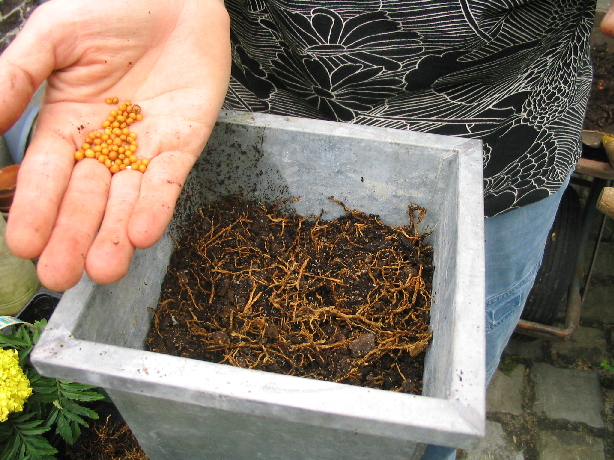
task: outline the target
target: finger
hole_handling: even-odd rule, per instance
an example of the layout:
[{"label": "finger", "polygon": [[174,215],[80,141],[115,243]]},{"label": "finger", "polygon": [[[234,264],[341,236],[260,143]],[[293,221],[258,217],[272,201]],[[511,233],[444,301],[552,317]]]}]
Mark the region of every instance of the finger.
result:
[{"label": "finger", "polygon": [[166,152],[159,155],[152,160],[143,176],[139,198],[129,223],[128,234],[133,245],[138,248],[148,248],[157,242],[163,235],[173,216],[175,206],[188,174],[196,159],[194,155],[187,154],[183,152]]},{"label": "finger", "polygon": [[7,223],[6,239],[8,247],[16,255],[23,258],[35,258],[41,254],[50,237],[62,198],[70,178],[74,164],[74,146],[67,140],[51,131],[45,130],[38,130],[35,135],[20,166],[15,196],[11,208],[11,217]]},{"label": "finger", "polygon": [[125,170],[113,176],[111,184],[103,222],[91,248],[88,253],[85,266],[87,273],[92,280],[101,284],[109,284],[119,280],[127,273],[135,249],[128,237],[128,222],[138,199],[140,185],[143,174],[136,171]]},{"label": "finger", "polygon": [[48,288],[57,291],[63,291],[75,285],[83,274],[86,256],[93,242],[103,217],[108,194],[111,175],[105,166],[94,160],[87,159],[76,163],[59,210],[57,219],[48,243],[40,257],[37,266],[38,275],[42,284]]}]

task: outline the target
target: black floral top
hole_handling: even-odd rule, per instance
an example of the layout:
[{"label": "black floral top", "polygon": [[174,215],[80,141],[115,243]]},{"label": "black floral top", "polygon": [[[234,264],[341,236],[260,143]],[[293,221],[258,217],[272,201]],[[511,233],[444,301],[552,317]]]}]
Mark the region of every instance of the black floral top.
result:
[{"label": "black floral top", "polygon": [[596,0],[300,0],[225,0],[231,19],[233,70],[225,108],[323,119],[483,139],[484,143],[484,176],[485,216],[492,216],[542,199],[558,189],[578,158],[581,128],[592,77],[589,53],[589,39]]}]

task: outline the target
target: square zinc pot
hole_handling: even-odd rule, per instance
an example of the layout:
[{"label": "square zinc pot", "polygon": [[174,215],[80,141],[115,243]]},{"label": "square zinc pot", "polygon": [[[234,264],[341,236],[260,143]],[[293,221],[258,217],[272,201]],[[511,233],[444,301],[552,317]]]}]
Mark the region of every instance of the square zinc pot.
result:
[{"label": "square zinc pot", "polygon": [[[186,183],[167,236],[152,248],[137,251],[127,277],[112,285],[96,285],[84,275],[79,284],[64,295],[30,359],[42,374],[104,387],[128,423],[145,451],[153,459],[388,459],[418,459],[425,443],[470,448],[484,435],[485,415],[484,265],[483,242],[482,154],[480,141],[399,130],[242,112],[222,112],[209,142]],[[426,356],[423,395],[410,395],[240,368],[143,351],[144,343],[173,245],[171,235],[178,236],[180,225],[203,204],[234,193],[268,202],[301,196],[295,207],[300,214],[321,214],[327,219],[339,216],[339,207],[327,199],[331,194],[351,208],[379,215],[385,224],[396,225],[407,224],[407,203],[414,202],[429,209],[421,229],[434,230],[430,238],[436,257],[431,322],[434,337]]]}]

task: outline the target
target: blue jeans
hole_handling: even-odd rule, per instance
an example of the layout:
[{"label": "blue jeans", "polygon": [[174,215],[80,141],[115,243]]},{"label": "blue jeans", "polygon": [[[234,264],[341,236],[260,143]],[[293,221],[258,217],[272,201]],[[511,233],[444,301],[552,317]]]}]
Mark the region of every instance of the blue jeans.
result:
[{"label": "blue jeans", "polygon": [[[547,239],[558,209],[562,195],[569,180],[556,193],[542,200],[495,217],[485,218],[485,261],[486,295],[486,376],[487,385],[497,369],[501,355],[520,318],[526,300],[530,292],[541,263]],[[456,456],[453,448],[428,445],[421,460],[453,460]]]}]

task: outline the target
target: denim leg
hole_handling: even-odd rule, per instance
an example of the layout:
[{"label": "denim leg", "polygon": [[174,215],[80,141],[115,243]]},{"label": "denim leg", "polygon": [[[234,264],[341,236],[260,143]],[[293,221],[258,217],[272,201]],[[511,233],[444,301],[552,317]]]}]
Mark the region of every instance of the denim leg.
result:
[{"label": "denim leg", "polygon": [[537,273],[540,267],[546,242],[557,212],[567,181],[559,191],[545,199],[501,215],[485,219],[486,311],[486,376],[488,385],[497,368],[502,353],[519,320],[526,300],[531,290]]},{"label": "denim leg", "polygon": [[[558,192],[545,199],[501,215],[485,219],[485,260],[486,294],[486,376],[488,385],[498,366],[501,355],[518,322],[540,266],[548,235],[554,221],[562,195],[568,183],[569,178]],[[421,460],[455,460],[457,449],[440,446],[428,445]]]}]

